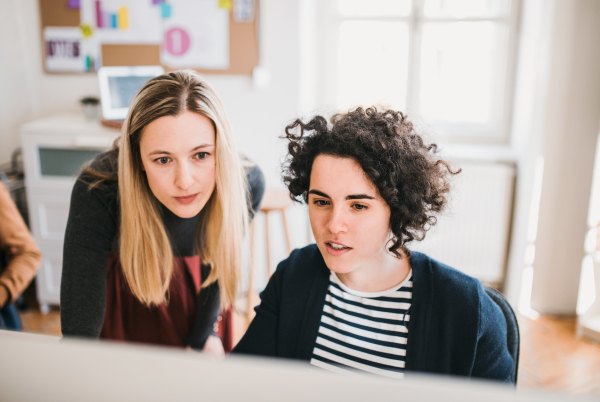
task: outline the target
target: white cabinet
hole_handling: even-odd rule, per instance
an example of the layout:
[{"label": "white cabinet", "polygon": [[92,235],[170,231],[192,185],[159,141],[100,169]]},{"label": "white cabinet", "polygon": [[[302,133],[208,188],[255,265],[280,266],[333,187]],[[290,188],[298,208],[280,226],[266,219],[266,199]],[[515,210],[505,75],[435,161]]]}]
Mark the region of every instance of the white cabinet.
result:
[{"label": "white cabinet", "polygon": [[60,284],[64,236],[69,210],[71,191],[82,165],[103,151],[109,149],[120,131],[101,126],[98,122],[86,122],[81,114],[57,116],[28,123],[21,127],[23,156],[31,231],[42,253],[42,264],[37,276],[37,295],[42,311],[47,311],[49,305],[58,305],[60,301]]}]

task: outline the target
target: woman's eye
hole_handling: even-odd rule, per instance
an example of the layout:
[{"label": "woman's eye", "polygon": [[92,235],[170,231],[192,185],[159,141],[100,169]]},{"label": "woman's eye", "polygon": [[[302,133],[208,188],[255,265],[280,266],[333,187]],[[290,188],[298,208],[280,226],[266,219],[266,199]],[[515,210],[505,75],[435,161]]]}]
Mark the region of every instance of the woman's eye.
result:
[{"label": "woman's eye", "polygon": [[207,157],[208,155],[208,153],[206,152],[201,152],[196,154],[197,159],[203,159]]},{"label": "woman's eye", "polygon": [[354,208],[357,210],[366,210],[367,208],[367,206],[360,204],[354,204]]},{"label": "woman's eye", "polygon": [[169,158],[167,157],[161,157],[155,160],[160,164],[164,164],[163,165],[168,163],[169,162]]},{"label": "woman's eye", "polygon": [[320,206],[324,206],[328,204],[328,202],[324,200],[315,200],[314,203],[315,205]]}]

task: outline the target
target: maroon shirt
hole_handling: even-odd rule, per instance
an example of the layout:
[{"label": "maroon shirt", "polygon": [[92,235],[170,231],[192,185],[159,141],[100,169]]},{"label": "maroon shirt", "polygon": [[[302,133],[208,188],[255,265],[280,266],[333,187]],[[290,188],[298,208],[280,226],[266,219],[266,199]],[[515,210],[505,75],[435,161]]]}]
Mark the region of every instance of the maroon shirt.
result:
[{"label": "maroon shirt", "polygon": [[[168,295],[168,303],[152,307],[148,307],[139,301],[132,293],[125,279],[119,257],[111,252],[108,265],[106,314],[100,337],[106,339],[172,346],[185,347],[196,318],[196,305],[201,287],[201,279],[200,260],[199,256],[183,257],[176,257],[174,271],[169,287]],[[231,311],[228,311],[219,318],[216,325],[216,331],[223,341],[225,351],[229,352],[232,348],[232,338]]]}]

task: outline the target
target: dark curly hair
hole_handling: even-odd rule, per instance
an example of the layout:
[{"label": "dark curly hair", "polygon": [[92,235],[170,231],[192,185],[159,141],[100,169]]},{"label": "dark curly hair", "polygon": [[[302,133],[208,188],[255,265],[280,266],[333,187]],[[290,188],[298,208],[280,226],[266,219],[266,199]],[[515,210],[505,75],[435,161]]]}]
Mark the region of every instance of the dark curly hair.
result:
[{"label": "dark curly hair", "polygon": [[379,111],[374,107],[358,108],[349,112],[332,116],[330,126],[323,116],[315,116],[307,124],[298,119],[286,127],[284,139],[289,140],[287,157],[283,165],[283,180],[290,192],[293,200],[307,203],[312,166],[316,157],[322,154],[352,159],[360,165],[367,176],[375,186],[391,210],[390,226],[393,236],[389,251],[401,259],[400,249],[410,256],[406,244],[414,240],[422,240],[427,232],[437,221],[436,215],[440,213],[447,203],[451,175],[458,174],[460,169],[454,171],[449,164],[437,155],[437,144],[425,144],[403,113],[391,110]]}]

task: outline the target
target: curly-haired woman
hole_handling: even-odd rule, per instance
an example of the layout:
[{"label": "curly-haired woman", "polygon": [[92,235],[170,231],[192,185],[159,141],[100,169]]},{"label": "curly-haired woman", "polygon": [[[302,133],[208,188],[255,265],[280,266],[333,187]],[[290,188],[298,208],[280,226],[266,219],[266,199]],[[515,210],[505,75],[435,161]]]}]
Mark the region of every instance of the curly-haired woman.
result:
[{"label": "curly-haired woman", "polygon": [[509,382],[513,363],[506,344],[506,323],[501,311],[486,294],[479,281],[408,248],[410,241],[422,239],[446,204],[450,186],[450,177],[458,172],[436,154],[436,145],[426,145],[402,113],[359,108],[348,113],[333,116],[330,126],[323,117],[317,116],[307,123],[297,120],[286,128],[289,153],[284,169],[284,180],[295,200],[306,202],[316,244],[295,251],[281,263],[262,294],[255,318],[234,352],[239,353],[300,359],[327,370],[346,373],[361,371],[394,378],[402,378],[405,371],[412,371],[494,379]]}]

